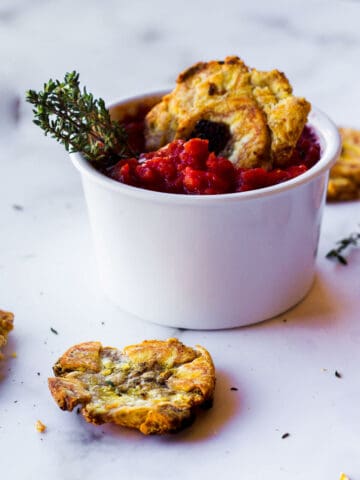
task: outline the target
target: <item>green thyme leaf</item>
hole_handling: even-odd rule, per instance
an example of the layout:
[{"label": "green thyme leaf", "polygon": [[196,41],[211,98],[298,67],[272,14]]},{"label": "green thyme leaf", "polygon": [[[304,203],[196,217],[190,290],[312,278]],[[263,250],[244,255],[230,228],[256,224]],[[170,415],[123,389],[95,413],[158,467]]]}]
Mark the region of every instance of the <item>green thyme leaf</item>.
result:
[{"label": "green thyme leaf", "polygon": [[63,81],[49,79],[51,80],[44,84],[43,91],[27,90],[25,99],[34,106],[34,123],[44,131],[45,135],[49,135],[64,145],[68,152],[81,152],[92,163],[108,165],[114,163],[119,159],[134,156],[127,143],[127,135],[123,126],[110,118],[110,114],[106,107],[103,99],[94,99],[93,95],[87,92],[85,87],[81,90],[79,80],[79,74],[75,71],[66,74]]}]

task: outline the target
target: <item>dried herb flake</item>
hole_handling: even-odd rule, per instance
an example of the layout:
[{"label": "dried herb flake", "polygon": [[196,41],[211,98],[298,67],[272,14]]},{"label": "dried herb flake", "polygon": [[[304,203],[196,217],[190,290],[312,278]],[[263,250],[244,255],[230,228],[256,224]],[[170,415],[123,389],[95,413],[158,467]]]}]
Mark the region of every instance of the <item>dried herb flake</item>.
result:
[{"label": "dried herb flake", "polygon": [[331,250],[326,254],[326,258],[333,259],[337,260],[340,264],[345,265],[349,264],[347,260],[342,253],[345,249],[351,246],[355,247],[359,246],[358,243],[360,243],[360,232],[358,233],[352,233],[347,237],[342,239],[337,242],[338,247]]}]

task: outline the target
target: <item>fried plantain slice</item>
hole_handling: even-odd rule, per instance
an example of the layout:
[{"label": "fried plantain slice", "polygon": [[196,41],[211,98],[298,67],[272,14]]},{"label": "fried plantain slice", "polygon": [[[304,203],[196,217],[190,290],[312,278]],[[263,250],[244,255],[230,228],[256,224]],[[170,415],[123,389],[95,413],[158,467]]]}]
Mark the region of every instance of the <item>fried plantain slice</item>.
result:
[{"label": "fried plantain slice", "polygon": [[330,176],[328,185],[327,196],[327,201],[338,201],[355,200],[360,198],[360,130],[349,128],[339,128],[342,139],[342,149],[340,157],[330,171]]},{"label": "fried plantain slice", "polygon": [[198,122],[205,120],[223,124],[229,129],[230,139],[220,155],[227,156],[237,167],[262,167],[268,169],[274,166],[284,166],[289,159],[306,123],[310,105],[306,100],[292,95],[292,88],[285,75],[277,70],[263,72],[249,68],[238,57],[230,56],[223,61],[199,62],[179,75],[175,89],[151,110],[146,117],[145,127],[146,145],[148,150],[155,150],[177,138],[189,139]]},{"label": "fried plantain slice", "polygon": [[61,409],[71,411],[77,405],[82,405],[81,412],[87,421],[95,424],[112,423],[140,430],[144,434],[160,434],[179,431],[192,421],[198,407],[211,405],[215,386],[215,369],[209,353],[202,346],[187,347],[177,339],[171,338],[165,341],[155,340],[147,340],[139,344],[128,346],[121,351],[115,348],[102,346],[100,342],[88,342],[73,346],[58,360],[53,369],[56,376],[48,379],[49,388],[53,397]]},{"label": "fried plantain slice", "polygon": [[10,312],[0,310],[0,361],[3,357],[3,354],[1,352],[1,348],[6,345],[9,332],[13,329],[13,327],[14,315]]}]

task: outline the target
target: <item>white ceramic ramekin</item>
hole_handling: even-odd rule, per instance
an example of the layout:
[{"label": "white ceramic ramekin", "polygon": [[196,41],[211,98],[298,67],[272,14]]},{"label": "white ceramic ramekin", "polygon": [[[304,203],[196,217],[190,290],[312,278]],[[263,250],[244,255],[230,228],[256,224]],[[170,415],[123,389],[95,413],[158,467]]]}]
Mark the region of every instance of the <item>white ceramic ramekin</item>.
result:
[{"label": "white ceramic ramekin", "polygon": [[[338,157],[341,143],[337,128],[323,113],[313,108],[308,122],[315,130],[321,142],[322,152],[320,161],[305,173],[287,182],[258,190],[239,193],[205,196],[168,194],[145,190],[119,183],[99,173],[79,154],[71,155],[74,164],[81,174],[91,224],[102,285],[107,296],[124,310],[151,322],[180,328],[199,329],[218,329],[242,326],[268,319],[285,311],[300,301],[308,292],[313,282],[316,256],[329,169]],[[154,94],[113,105],[113,115],[120,119],[124,108],[134,108],[141,101],[153,102]]]}]

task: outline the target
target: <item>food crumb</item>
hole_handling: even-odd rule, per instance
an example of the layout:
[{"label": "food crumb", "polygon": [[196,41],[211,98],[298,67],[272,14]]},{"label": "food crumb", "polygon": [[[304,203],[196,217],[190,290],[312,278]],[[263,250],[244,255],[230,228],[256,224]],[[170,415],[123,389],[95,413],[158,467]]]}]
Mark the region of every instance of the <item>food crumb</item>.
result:
[{"label": "food crumb", "polygon": [[346,474],[342,473],[341,472],[340,479],[341,480],[350,480],[348,476]]},{"label": "food crumb", "polygon": [[52,327],[50,327],[51,332],[57,335],[58,335],[58,331],[56,330]]},{"label": "food crumb", "polygon": [[12,352],[10,356],[13,358],[17,358],[17,353],[16,352]]},{"label": "food crumb", "polygon": [[45,425],[39,420],[38,419],[35,425],[36,430],[40,433],[46,432],[45,431],[47,427],[45,426],[47,425]]},{"label": "food crumb", "polygon": [[342,374],[336,370],[335,372],[335,376],[338,378],[342,378]]},{"label": "food crumb", "polygon": [[281,438],[284,439],[288,438],[290,435],[290,433],[286,432],[288,433],[284,433]]},{"label": "food crumb", "polygon": [[230,390],[234,391],[238,391],[238,388],[234,387],[231,387]]}]

